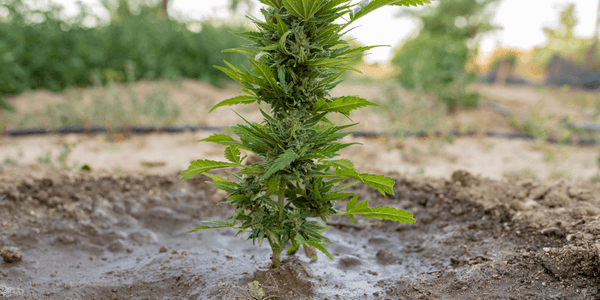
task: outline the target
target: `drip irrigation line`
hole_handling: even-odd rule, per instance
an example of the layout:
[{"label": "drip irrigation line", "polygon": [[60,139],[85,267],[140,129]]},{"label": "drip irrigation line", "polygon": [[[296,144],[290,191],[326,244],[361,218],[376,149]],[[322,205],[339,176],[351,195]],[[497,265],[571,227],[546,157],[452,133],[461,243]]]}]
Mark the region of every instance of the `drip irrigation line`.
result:
[{"label": "drip irrigation line", "polygon": [[[108,126],[92,126],[88,127],[80,126],[64,126],[54,130],[43,128],[15,128],[4,131],[4,135],[13,136],[18,136],[39,135],[55,133],[64,134],[90,134],[112,132]],[[134,125],[127,127],[119,126],[114,132],[125,132],[133,134],[143,134],[156,132],[177,133],[188,131],[221,131],[228,127],[212,126],[203,126],[183,125],[156,127]],[[393,134],[377,131],[359,131],[352,134],[352,136],[359,137],[373,138],[386,137],[398,137],[398,136],[423,138],[448,136],[459,137],[466,137],[478,135],[476,132],[466,132],[452,131],[442,132],[438,131],[432,132],[412,132],[408,131],[401,134]],[[535,136],[530,134],[518,133],[511,133],[490,131],[482,134],[488,137],[495,138],[523,140],[535,140]],[[591,146],[600,145],[600,142],[593,139],[585,139],[573,140],[569,139],[567,143],[582,146]],[[566,123],[567,126],[571,126],[576,128],[589,130],[590,126],[584,126]],[[560,142],[556,138],[550,137],[547,142],[555,144]],[[600,132],[600,124],[589,123],[597,126]]]}]

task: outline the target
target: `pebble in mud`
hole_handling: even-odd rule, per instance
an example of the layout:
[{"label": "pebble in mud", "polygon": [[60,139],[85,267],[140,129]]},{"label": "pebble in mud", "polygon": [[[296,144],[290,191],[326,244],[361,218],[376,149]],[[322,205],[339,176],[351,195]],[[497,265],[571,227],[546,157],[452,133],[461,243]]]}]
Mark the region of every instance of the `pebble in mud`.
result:
[{"label": "pebble in mud", "polygon": [[120,240],[115,240],[117,241],[114,241],[108,245],[107,250],[114,253],[115,252],[119,252],[124,250],[125,248],[125,247],[124,243]]},{"label": "pebble in mud", "polygon": [[58,241],[66,245],[73,244],[76,242],[76,238],[70,235],[64,234],[58,237],[57,236],[57,241]]},{"label": "pebble in mud", "polygon": [[388,265],[394,263],[395,259],[391,253],[389,251],[385,250],[379,250],[376,255],[376,258],[378,262],[384,265]]},{"label": "pebble in mud", "polygon": [[130,238],[135,242],[139,243],[158,242],[158,238],[155,233],[149,230],[142,230],[144,231],[136,232],[130,234]]},{"label": "pebble in mud", "polygon": [[20,261],[22,258],[22,252],[16,247],[5,247],[1,250],[0,251],[0,255],[1,255],[5,262],[10,263]]},{"label": "pebble in mud", "polygon": [[149,213],[149,214],[153,219],[164,220],[175,220],[179,219],[179,218],[178,214],[171,209],[166,207],[153,207]]},{"label": "pebble in mud", "polygon": [[106,228],[108,228],[112,226],[116,221],[115,217],[111,214],[105,210],[101,208],[97,208],[91,215],[93,221],[101,227]]},{"label": "pebble in mud", "polygon": [[338,268],[341,269],[348,269],[353,268],[357,266],[362,265],[362,263],[357,257],[350,255],[349,255],[340,259],[338,264]]},{"label": "pebble in mud", "polygon": [[164,253],[168,251],[167,247],[165,246],[161,246],[159,250],[159,253]]}]

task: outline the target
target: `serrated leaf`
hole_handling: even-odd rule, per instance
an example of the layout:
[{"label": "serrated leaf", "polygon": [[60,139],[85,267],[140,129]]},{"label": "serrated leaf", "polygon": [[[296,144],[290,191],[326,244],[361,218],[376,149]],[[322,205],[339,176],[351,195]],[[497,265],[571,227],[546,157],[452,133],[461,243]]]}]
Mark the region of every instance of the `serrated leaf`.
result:
[{"label": "serrated leaf", "polygon": [[294,238],[294,241],[300,245],[304,245],[306,242],[306,241],[302,236],[302,235],[298,233]]},{"label": "serrated leaf", "polygon": [[286,46],[287,36],[293,32],[291,31],[287,31],[281,36],[279,41],[278,44],[278,48],[284,53],[288,55],[292,55],[293,54],[289,51],[288,51]]},{"label": "serrated leaf", "polygon": [[343,144],[339,143],[331,144],[320,149],[313,150],[312,153],[315,154],[326,155],[324,156],[330,157],[334,154],[338,152],[340,150],[355,144],[362,144],[357,142],[353,142],[351,143],[347,143]]},{"label": "serrated leaf", "polygon": [[241,96],[237,96],[229,99],[224,100],[213,106],[209,112],[209,113],[215,110],[216,108],[224,106],[229,106],[241,104],[248,104],[252,103],[256,101],[256,98],[252,96],[242,95]]},{"label": "serrated leaf", "polygon": [[353,162],[348,159],[341,159],[337,160],[331,160],[328,162],[330,166],[337,168],[344,169],[354,169],[354,165]]},{"label": "serrated leaf", "polygon": [[384,197],[386,192],[387,194],[394,195],[393,187],[394,181],[390,178],[383,175],[379,175],[364,173],[359,174],[356,170],[352,169],[339,169],[336,171],[336,175],[339,176],[349,177],[358,180],[363,183],[374,188],[380,192]]},{"label": "serrated leaf", "polygon": [[256,55],[256,52],[250,49],[242,48],[233,48],[231,49],[226,49],[221,51],[224,52],[230,52],[239,53],[252,57]]},{"label": "serrated leaf", "polygon": [[218,187],[217,188],[229,193],[234,193],[239,187],[239,185],[238,184],[234,182],[224,181],[209,181],[205,182],[207,183],[216,187]]},{"label": "serrated leaf", "polygon": [[423,5],[427,3],[431,3],[431,0],[374,0],[366,5],[362,6],[359,10],[355,10],[350,16],[350,23],[371,12],[377,9],[386,5],[407,6],[413,5],[411,6]]},{"label": "serrated leaf", "polygon": [[296,0],[282,0],[282,2],[286,9],[288,11],[293,15],[297,17],[303,18],[304,16],[302,11],[300,7],[296,5]]},{"label": "serrated leaf", "polygon": [[226,179],[218,175],[207,173],[206,172],[201,174],[209,177],[215,181],[219,182],[223,181],[224,182],[228,181]]},{"label": "serrated leaf", "polygon": [[237,194],[239,195],[230,195],[226,196],[226,198],[234,201],[242,200],[246,200],[247,198],[248,197],[242,194]]},{"label": "serrated leaf", "polygon": [[187,170],[182,171],[182,175],[183,177],[180,181],[184,179],[188,179],[198,174],[201,174],[205,172],[213,169],[229,167],[238,166],[243,166],[237,163],[230,163],[217,161],[207,160],[197,160],[191,162]]},{"label": "serrated leaf", "polygon": [[219,228],[233,227],[235,226],[235,222],[229,223],[221,221],[215,220],[208,220],[206,221],[202,221],[202,223],[207,223],[218,224],[215,226],[200,226],[193,229],[185,232],[185,233],[189,233],[194,232],[201,230]]},{"label": "serrated leaf", "polygon": [[408,212],[404,210],[385,206],[383,207],[374,207],[370,208],[372,212],[366,213],[357,213],[357,215],[370,218],[375,218],[381,220],[388,220],[395,221],[403,223],[414,223],[415,219],[412,217],[412,213]]},{"label": "serrated leaf", "polygon": [[272,71],[269,66],[262,62],[261,62],[254,60],[250,60],[250,61],[253,66],[253,68],[254,72],[260,76],[269,83],[270,87],[275,91],[279,90],[279,87],[276,82]]},{"label": "serrated leaf", "polygon": [[357,195],[351,199],[347,204],[346,206],[346,210],[347,212],[354,208],[356,206],[357,198],[358,200],[358,195]]},{"label": "serrated leaf", "polygon": [[304,65],[322,67],[332,67],[344,64],[351,61],[356,59],[353,57],[350,57],[346,58],[326,58],[311,60],[309,60],[303,63]]},{"label": "serrated leaf", "polygon": [[327,193],[329,194],[322,195],[322,200],[326,201],[333,200],[341,200],[349,196],[351,196],[355,194],[353,193]]},{"label": "serrated leaf", "polygon": [[284,33],[288,31],[288,29],[287,25],[283,22],[278,14],[275,14],[275,15],[277,22],[277,26],[279,35],[283,35]]},{"label": "serrated leaf", "polygon": [[362,98],[355,96],[346,96],[342,97],[337,97],[334,101],[326,103],[326,105],[321,105],[316,111],[338,112],[340,113],[347,114],[351,111],[362,107],[369,106],[379,106],[378,104],[374,103]]},{"label": "serrated leaf", "polygon": [[[288,87],[286,81],[285,70],[284,66],[279,66],[278,69],[278,76],[279,82],[285,93],[288,93]],[[265,115],[265,113],[262,114]]]},{"label": "serrated leaf", "polygon": [[393,186],[395,182],[390,178],[383,175],[376,175],[372,174],[362,173],[361,176],[365,184],[374,188],[380,192],[384,197],[386,192],[387,193],[394,196]]},{"label": "serrated leaf", "polygon": [[305,12],[305,19],[309,19],[323,6],[324,2],[324,0],[303,0],[303,2],[306,1]]},{"label": "serrated leaf", "polygon": [[237,145],[228,145],[230,146],[226,147],[224,155],[226,159],[227,159],[232,162],[237,163],[241,163],[240,156],[241,154],[239,150]]},{"label": "serrated leaf", "polygon": [[332,191],[333,192],[343,191],[344,190],[352,186],[356,185],[359,181],[354,181],[340,186]]},{"label": "serrated leaf", "polygon": [[198,142],[205,141],[217,143],[223,145],[231,145],[232,143],[236,143],[237,141],[230,136],[226,134],[214,134],[209,137],[202,139],[198,140]]},{"label": "serrated leaf", "polygon": [[288,166],[294,161],[299,158],[298,154],[297,154],[293,151],[294,150],[290,148],[286,150],[273,161],[273,163],[266,173],[258,180],[260,181],[264,180],[276,172],[283,169]]},{"label": "serrated leaf", "polygon": [[332,215],[356,215],[369,218],[375,218],[381,220],[388,220],[395,221],[403,223],[415,223],[412,213],[406,211],[406,210],[388,207],[389,206],[379,207],[369,207],[367,201],[364,201],[354,206],[345,212],[338,213]]}]

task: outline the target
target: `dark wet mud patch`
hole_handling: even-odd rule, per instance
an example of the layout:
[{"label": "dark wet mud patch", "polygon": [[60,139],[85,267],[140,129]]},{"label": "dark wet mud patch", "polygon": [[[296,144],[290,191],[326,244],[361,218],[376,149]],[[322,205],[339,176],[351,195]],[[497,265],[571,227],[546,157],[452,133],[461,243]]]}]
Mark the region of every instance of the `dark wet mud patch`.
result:
[{"label": "dark wet mud patch", "polygon": [[[287,259],[278,269],[268,269],[270,252],[267,246],[255,247],[242,233],[235,238],[235,231],[224,229],[189,234],[184,233],[207,219],[224,219],[232,213],[231,207],[216,204],[226,196],[207,183],[202,176],[180,182],[177,173],[167,176],[115,175],[47,171],[17,167],[0,174],[0,195],[5,195],[0,205],[0,247],[17,247],[22,254],[22,261],[0,263],[0,296],[7,299],[165,299],[253,299],[248,284],[258,280],[266,296],[274,295],[282,299],[594,299],[600,298],[598,275],[600,246],[597,223],[600,211],[598,186],[589,184],[574,185],[545,183],[493,181],[458,172],[450,180],[414,178],[392,175],[396,181],[395,196],[384,197],[367,186],[355,186],[353,191],[372,203],[406,209],[414,213],[417,222],[411,225],[358,218],[352,226],[347,218],[332,219],[326,235],[335,243],[328,248],[337,259],[332,261],[321,255],[313,261],[302,253]],[[346,204],[340,201],[338,210]]]}]

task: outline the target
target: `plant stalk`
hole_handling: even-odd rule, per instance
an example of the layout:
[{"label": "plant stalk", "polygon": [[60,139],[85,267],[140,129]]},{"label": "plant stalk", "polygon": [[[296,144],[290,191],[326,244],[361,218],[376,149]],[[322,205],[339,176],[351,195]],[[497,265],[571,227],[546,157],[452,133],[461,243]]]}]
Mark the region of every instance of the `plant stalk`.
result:
[{"label": "plant stalk", "polygon": [[279,211],[279,215],[278,220],[280,225],[282,223],[283,219],[284,207],[283,209],[284,203],[286,181],[284,177],[283,176],[280,178],[279,189],[278,202],[280,206]]}]

